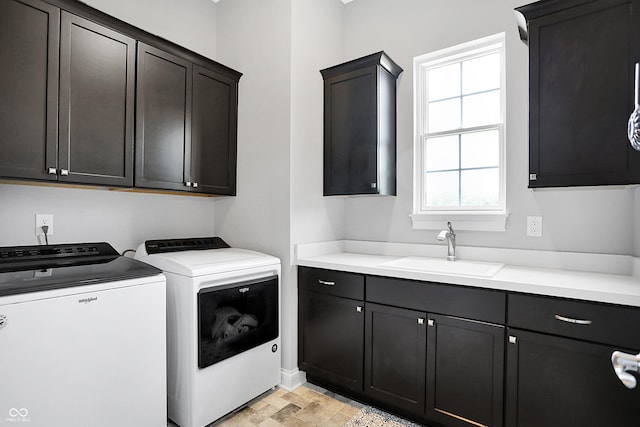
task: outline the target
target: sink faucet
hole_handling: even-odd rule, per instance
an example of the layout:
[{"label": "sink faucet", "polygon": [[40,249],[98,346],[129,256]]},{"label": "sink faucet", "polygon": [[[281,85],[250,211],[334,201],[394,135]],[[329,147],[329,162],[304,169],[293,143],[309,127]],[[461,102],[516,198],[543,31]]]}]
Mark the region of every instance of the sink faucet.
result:
[{"label": "sink faucet", "polygon": [[448,248],[447,261],[455,261],[456,259],[455,250],[456,246],[455,233],[452,227],[451,222],[447,222],[448,229],[443,230],[439,233],[437,237],[436,237],[438,241],[442,241],[447,240]]}]

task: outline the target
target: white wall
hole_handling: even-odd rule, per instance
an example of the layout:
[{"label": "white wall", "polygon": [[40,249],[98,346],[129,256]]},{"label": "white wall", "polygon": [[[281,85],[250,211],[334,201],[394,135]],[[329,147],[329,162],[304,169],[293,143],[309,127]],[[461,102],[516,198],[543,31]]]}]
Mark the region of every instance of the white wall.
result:
[{"label": "white wall", "polygon": [[[341,239],[344,235],[344,198],[323,198],[323,78],[318,70],[343,62],[342,52],[343,40],[343,4],[338,0],[321,1],[315,0],[292,0],[291,81],[291,228],[290,250],[292,254],[296,244]],[[291,288],[290,305],[283,308],[291,322],[291,333],[288,338],[291,342],[293,351],[284,367],[290,370],[297,368],[297,316],[298,312],[296,267],[291,265]]]},{"label": "white wall", "polygon": [[63,243],[105,241],[121,252],[127,249],[134,249],[145,240],[159,238],[194,237],[214,234],[214,198],[207,198],[88,189],[43,187],[26,185],[0,184],[0,246],[39,244],[35,232],[35,213],[54,214],[54,235],[49,237],[49,243]]},{"label": "white wall", "polygon": [[215,41],[216,33],[216,5],[210,0],[81,0],[86,4],[128,23],[201,54],[211,59],[216,59],[216,45]]},{"label": "white wall", "polygon": [[[478,0],[357,0],[345,6],[345,54],[347,58],[355,58],[384,49],[404,70],[398,84],[397,176],[398,196],[386,198],[366,197],[349,198],[346,203],[345,235],[347,239],[434,243],[437,231],[413,231],[409,215],[412,210],[413,103],[412,92],[412,60],[415,56],[499,32],[507,32],[507,199],[509,215],[506,232],[458,232],[457,239],[459,245],[541,249],[568,251],[631,254],[634,250],[634,190],[611,188],[532,191],[528,190],[528,48],[519,40],[513,8],[527,1]],[[526,238],[526,215],[543,215],[543,238]]]},{"label": "white wall", "polygon": [[228,239],[233,245],[256,249],[278,256],[282,262],[282,324],[283,368],[290,371],[297,367],[297,285],[296,270],[293,264],[293,248],[296,243],[340,239],[343,235],[344,200],[322,198],[322,78],[318,70],[342,62],[342,3],[338,0],[321,1],[315,0],[258,0],[239,2],[226,0],[219,3],[217,20],[217,60],[245,73],[240,82],[238,151],[238,197],[216,202],[216,233]]},{"label": "white wall", "polygon": [[[155,238],[188,237],[214,234],[215,205],[214,198],[209,198],[118,192],[103,190],[46,187],[0,184],[0,246],[9,245],[38,244],[34,231],[34,214],[39,213],[54,213],[54,236],[50,238],[51,243],[98,241],[107,241],[120,251],[136,247],[145,240]],[[138,0],[134,2],[127,0],[86,0],[87,4],[131,24],[215,59],[215,28],[216,6],[209,0]]]},{"label": "white wall", "polygon": [[282,307],[282,344],[283,366],[291,370],[295,365],[296,349],[292,340],[297,315],[286,309],[295,305],[295,284],[292,280],[290,246],[290,154],[291,0],[246,0],[241,2],[225,0],[218,4],[217,19],[217,60],[245,74],[240,81],[239,94],[237,197],[216,201],[216,234],[222,236],[233,246],[255,249],[279,257],[282,263],[281,292]]}]

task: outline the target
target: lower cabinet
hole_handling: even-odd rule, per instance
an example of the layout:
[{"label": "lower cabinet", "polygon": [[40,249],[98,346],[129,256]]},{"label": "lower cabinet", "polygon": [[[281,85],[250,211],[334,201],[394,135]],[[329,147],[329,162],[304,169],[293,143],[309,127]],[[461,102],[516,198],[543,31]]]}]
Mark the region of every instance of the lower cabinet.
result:
[{"label": "lower cabinet", "polygon": [[444,425],[456,427],[481,426],[491,426],[498,427],[503,425],[503,380],[505,330],[503,326],[448,316],[430,314],[428,318],[427,347],[427,387],[426,417]]},{"label": "lower cabinet", "polygon": [[426,335],[426,314],[421,312],[371,303],[367,303],[365,315],[365,393],[378,400],[398,408],[418,414],[423,413],[425,400]]},{"label": "lower cabinet", "polygon": [[640,321],[640,308],[510,292],[299,267],[299,365],[311,381],[431,427],[637,427],[640,423],[640,386],[629,390],[618,378],[610,361],[615,350],[634,355],[640,351],[640,334],[636,331]]},{"label": "lower cabinet", "polygon": [[569,426],[592,427],[614,426],[619,427],[637,427],[640,423],[640,389],[627,389],[617,378],[611,364],[611,355],[614,350],[625,350],[604,345],[515,329],[509,329],[509,342],[507,352],[507,386],[506,425],[510,427]]},{"label": "lower cabinet", "polygon": [[[468,307],[470,297],[474,297],[491,307],[501,307],[504,314],[505,294],[496,292],[478,293],[479,289],[469,289],[469,295],[464,293],[468,288],[414,281],[390,282],[383,278],[333,271],[299,267],[299,368],[306,372],[309,380],[424,424],[458,427],[485,426],[503,427],[503,384],[505,328],[500,325],[458,317],[461,307]],[[433,300],[454,306],[456,316],[431,313]],[[400,295],[390,297],[380,291],[395,284]],[[410,302],[411,308],[399,307],[397,303],[404,299]],[[415,310],[422,304],[426,310]],[[469,313],[483,312],[470,309]],[[462,305],[454,301],[465,301]]]},{"label": "lower cabinet", "polygon": [[300,367],[311,376],[318,376],[335,385],[344,387],[350,390],[361,391],[363,382],[363,348],[364,322],[363,303],[360,301],[312,292],[301,291],[299,297],[299,351]]},{"label": "lower cabinet", "polygon": [[640,349],[640,335],[637,331],[637,326],[640,322],[640,312],[637,308],[537,296],[510,294],[509,300],[506,395],[506,427],[561,426],[573,426],[588,427],[605,426],[628,427],[640,425],[640,388],[627,389],[618,378],[611,364],[612,353],[617,350],[636,355]]}]

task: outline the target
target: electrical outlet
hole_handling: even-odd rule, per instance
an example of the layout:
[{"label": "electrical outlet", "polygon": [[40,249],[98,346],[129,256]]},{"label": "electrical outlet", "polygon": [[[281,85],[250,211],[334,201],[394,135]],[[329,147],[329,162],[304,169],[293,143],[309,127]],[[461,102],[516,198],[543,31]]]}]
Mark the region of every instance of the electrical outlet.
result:
[{"label": "electrical outlet", "polygon": [[527,237],[542,237],[542,216],[527,216]]},{"label": "electrical outlet", "polygon": [[42,228],[42,226],[48,226],[47,235],[54,235],[53,220],[53,214],[35,214],[35,235],[40,236],[44,235]]}]

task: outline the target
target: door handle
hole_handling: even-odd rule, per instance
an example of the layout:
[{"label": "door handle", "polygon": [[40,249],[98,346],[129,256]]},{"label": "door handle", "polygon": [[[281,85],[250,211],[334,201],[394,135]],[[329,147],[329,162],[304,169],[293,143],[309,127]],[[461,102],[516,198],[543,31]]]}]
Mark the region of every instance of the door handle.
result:
[{"label": "door handle", "polygon": [[634,389],[637,384],[637,378],[628,372],[640,372],[640,352],[638,355],[634,355],[618,351],[614,351],[611,356],[611,360],[615,373],[623,384],[629,389]]},{"label": "door handle", "polygon": [[335,286],[336,283],[334,281],[330,281],[318,280],[318,283],[323,285],[330,286]]},{"label": "door handle", "polygon": [[562,321],[568,323],[576,324],[581,325],[588,325],[592,324],[592,321],[590,320],[576,319],[563,316],[557,314],[554,316],[556,320]]}]

